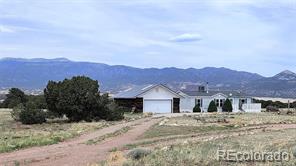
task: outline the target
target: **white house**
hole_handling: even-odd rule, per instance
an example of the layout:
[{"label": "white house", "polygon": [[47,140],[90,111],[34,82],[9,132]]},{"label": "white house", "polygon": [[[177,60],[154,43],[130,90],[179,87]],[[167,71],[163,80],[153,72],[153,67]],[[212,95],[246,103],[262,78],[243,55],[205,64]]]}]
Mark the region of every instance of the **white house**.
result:
[{"label": "white house", "polygon": [[158,84],[159,85],[154,85],[136,86],[125,91],[121,92],[117,94],[113,97],[117,104],[131,110],[138,112],[166,113],[192,112],[195,105],[199,105],[202,111],[203,112],[207,112],[208,107],[211,101],[215,101],[218,111],[222,111],[222,107],[224,103],[227,98],[232,102],[233,112],[237,112],[241,111],[248,112],[261,112],[261,104],[252,103],[252,98],[241,93],[236,91],[211,91],[207,90],[206,91],[204,87],[200,87],[198,91],[184,91],[176,92],[164,85]]},{"label": "white house", "polygon": [[180,99],[180,104],[181,112],[192,112],[195,105],[199,105],[201,109],[202,112],[207,112],[207,110],[211,101],[214,101],[218,109],[218,113],[222,111],[222,107],[226,99],[228,99],[232,102],[233,112],[240,112],[238,111],[247,112],[261,112],[261,104],[257,103],[253,103],[252,97],[246,95],[240,92],[236,91],[210,91],[203,87],[199,87],[199,90],[195,91],[181,91],[178,93],[184,97]]},{"label": "white house", "polygon": [[122,106],[131,110],[133,109],[137,112],[141,112],[164,113],[179,113],[180,111],[180,100],[183,96],[172,90],[166,86],[161,84],[157,85],[153,85],[137,86],[126,90],[117,94],[113,97],[115,101],[118,105]]}]

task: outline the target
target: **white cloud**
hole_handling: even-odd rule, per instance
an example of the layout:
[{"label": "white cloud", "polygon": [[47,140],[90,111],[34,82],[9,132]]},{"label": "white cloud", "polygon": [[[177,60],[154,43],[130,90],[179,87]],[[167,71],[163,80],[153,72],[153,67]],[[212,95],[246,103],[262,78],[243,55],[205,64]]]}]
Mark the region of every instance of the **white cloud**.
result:
[{"label": "white cloud", "polygon": [[183,33],[185,34],[178,35],[171,38],[170,41],[175,42],[193,42],[202,40],[202,36],[200,34],[194,33]]},{"label": "white cloud", "polygon": [[0,33],[14,33],[15,32],[12,28],[2,25],[0,25]]}]

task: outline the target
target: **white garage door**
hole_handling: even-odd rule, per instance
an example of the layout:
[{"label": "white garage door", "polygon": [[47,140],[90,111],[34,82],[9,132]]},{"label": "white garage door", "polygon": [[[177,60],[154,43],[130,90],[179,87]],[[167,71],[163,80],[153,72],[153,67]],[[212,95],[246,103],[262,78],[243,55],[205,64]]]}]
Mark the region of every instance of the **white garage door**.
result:
[{"label": "white garage door", "polygon": [[162,113],[171,113],[172,111],[172,104],[171,100],[144,100],[144,112]]}]

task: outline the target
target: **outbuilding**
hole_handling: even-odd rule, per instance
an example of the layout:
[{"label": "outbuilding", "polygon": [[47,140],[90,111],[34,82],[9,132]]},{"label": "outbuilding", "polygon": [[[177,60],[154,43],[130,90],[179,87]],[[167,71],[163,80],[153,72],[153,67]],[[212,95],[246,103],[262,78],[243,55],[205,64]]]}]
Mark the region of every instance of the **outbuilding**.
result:
[{"label": "outbuilding", "polygon": [[134,111],[139,112],[165,113],[179,113],[180,111],[180,98],[182,98],[183,97],[176,92],[164,85],[160,84],[157,85],[154,85],[138,86],[128,89],[125,91],[119,93],[114,96],[114,99],[117,104],[131,110],[134,109]]}]

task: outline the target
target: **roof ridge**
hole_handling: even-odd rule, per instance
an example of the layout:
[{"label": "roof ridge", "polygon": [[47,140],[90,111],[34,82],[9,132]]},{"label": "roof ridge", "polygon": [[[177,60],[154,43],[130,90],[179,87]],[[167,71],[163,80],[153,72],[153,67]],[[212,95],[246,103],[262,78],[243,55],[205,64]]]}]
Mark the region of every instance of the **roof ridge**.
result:
[{"label": "roof ridge", "polygon": [[174,90],[163,84],[151,84],[149,85],[135,86],[131,88],[128,89],[128,90],[117,93],[114,97],[115,98],[135,98],[139,96],[156,87],[160,86],[166,89],[177,96],[182,97],[182,96],[178,94],[179,93]]}]

